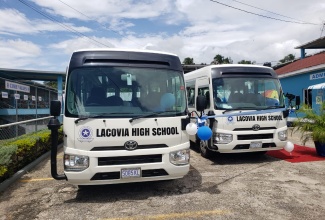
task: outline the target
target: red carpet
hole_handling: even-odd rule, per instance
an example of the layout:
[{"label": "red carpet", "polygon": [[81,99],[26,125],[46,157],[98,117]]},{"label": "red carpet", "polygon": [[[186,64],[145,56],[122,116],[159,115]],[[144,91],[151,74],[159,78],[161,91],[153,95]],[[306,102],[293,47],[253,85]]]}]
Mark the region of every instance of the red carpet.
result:
[{"label": "red carpet", "polygon": [[272,157],[284,160],[288,162],[294,163],[305,162],[318,161],[325,160],[325,157],[318,156],[315,148],[306,147],[304,146],[294,145],[294,149],[291,153],[291,154],[284,150],[285,149],[282,150],[270,151],[265,154],[268,155]]}]

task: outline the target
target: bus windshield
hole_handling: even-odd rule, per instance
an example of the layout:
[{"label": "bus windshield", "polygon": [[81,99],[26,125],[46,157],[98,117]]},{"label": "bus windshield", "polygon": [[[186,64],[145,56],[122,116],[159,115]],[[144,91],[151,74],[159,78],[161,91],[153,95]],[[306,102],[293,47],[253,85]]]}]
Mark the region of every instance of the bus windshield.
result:
[{"label": "bus windshield", "polygon": [[239,109],[259,109],[280,108],[284,107],[284,98],[282,90],[280,83],[278,79],[270,78],[260,78],[246,77],[244,78],[215,78],[212,80],[213,90],[213,97],[214,101],[215,109]]},{"label": "bus windshield", "polygon": [[126,118],[135,117],[152,113],[158,113],[162,117],[180,115],[185,114],[186,106],[186,100],[183,72],[170,70],[149,68],[125,67],[110,67],[94,66],[96,67],[79,68],[72,70],[68,77],[67,81],[66,102],[65,113],[67,117],[81,117]]}]

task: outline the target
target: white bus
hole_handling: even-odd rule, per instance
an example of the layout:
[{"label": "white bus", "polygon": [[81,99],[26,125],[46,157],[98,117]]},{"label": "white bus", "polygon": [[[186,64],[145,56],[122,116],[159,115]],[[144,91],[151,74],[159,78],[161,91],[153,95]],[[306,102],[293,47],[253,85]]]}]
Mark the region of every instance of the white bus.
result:
[{"label": "white bus", "polygon": [[[74,185],[92,185],[163,180],[181,178],[189,172],[190,146],[186,126],[189,121],[187,110],[186,95],[183,70],[179,57],[173,54],[144,50],[95,49],[93,50],[80,50],[73,53],[67,70],[63,121],[64,143],[64,174],[58,175],[56,168],[56,145],[52,143],[52,153],[51,174],[56,179],[65,179]],[[51,104],[51,115],[55,116],[54,120],[59,114],[59,108],[60,102],[54,100]],[[53,128],[49,123],[49,129]]]},{"label": "white bus", "polygon": [[211,65],[185,74],[185,78],[189,111],[192,112],[196,110],[197,95],[206,97],[206,105],[204,113],[209,116],[208,124],[212,131],[212,137],[208,140],[200,140],[197,135],[190,135],[191,144],[199,146],[202,157],[210,157],[213,151],[223,153],[260,152],[257,154],[262,154],[270,150],[276,150],[283,149],[286,144],[287,138],[287,126],[286,119],[289,112],[285,108],[284,97],[280,83],[276,73],[271,68],[262,66],[233,64],[226,65]]}]

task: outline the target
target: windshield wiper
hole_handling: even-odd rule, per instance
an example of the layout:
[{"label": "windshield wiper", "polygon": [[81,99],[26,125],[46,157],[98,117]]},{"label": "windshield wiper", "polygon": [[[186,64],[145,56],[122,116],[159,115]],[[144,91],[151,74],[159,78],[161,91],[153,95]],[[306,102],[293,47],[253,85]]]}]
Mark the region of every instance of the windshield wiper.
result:
[{"label": "windshield wiper", "polygon": [[239,108],[231,109],[227,109],[221,113],[223,113],[223,114],[230,111],[234,111],[247,110],[256,110],[251,107],[241,107]]},{"label": "windshield wiper", "polygon": [[79,118],[74,121],[76,125],[79,121],[86,120],[90,117],[81,117]]},{"label": "windshield wiper", "polygon": [[282,108],[279,106],[269,106],[265,108],[262,110],[273,109]]},{"label": "windshield wiper", "polygon": [[227,112],[234,111],[237,109],[226,109],[226,110],[221,113],[223,114]]},{"label": "windshield wiper", "polygon": [[104,116],[116,114],[132,114],[134,113],[130,113],[124,112],[126,113],[122,112],[124,113],[118,112],[114,112],[116,113],[104,113],[96,115],[90,116],[83,116],[75,120],[75,124],[76,124],[80,121],[86,120],[90,118],[100,118]]},{"label": "windshield wiper", "polygon": [[174,112],[176,111],[161,111],[159,112],[154,112],[150,114],[142,115],[140,115],[136,117],[131,118],[129,121],[131,123],[135,120],[142,118],[146,118],[154,116],[157,116],[163,113]]}]

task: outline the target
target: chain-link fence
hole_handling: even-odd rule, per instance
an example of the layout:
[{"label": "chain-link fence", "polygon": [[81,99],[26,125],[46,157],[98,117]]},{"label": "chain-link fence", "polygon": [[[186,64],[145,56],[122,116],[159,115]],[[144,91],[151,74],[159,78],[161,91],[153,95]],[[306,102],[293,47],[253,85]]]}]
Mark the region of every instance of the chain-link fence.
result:
[{"label": "chain-link fence", "polygon": [[5,140],[13,138],[43,129],[47,128],[48,120],[51,119],[49,106],[51,101],[59,99],[58,92],[54,89],[46,86],[42,84],[30,81],[14,81],[3,78],[0,77],[0,144]]},{"label": "chain-link fence", "polygon": [[54,89],[41,84],[30,81],[13,81],[5,79],[0,77],[0,124],[5,124],[39,118],[49,116],[49,107],[51,101],[59,99],[58,92]]},{"label": "chain-link fence", "polygon": [[18,122],[2,125],[0,125],[0,144],[6,140],[20,136],[24,134],[26,134],[41,130],[46,129],[49,121],[52,117],[53,116],[49,116],[47,117],[39,118],[35,119]]}]

